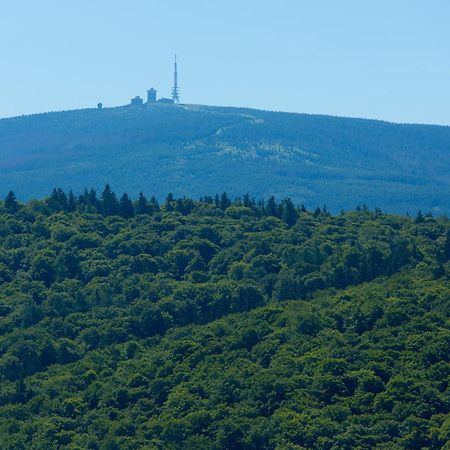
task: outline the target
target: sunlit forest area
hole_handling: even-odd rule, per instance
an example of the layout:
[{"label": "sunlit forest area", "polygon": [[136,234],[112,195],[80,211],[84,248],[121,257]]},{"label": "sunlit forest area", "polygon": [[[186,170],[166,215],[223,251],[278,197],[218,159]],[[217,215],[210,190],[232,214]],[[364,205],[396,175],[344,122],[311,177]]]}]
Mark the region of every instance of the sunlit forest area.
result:
[{"label": "sunlit forest area", "polygon": [[310,209],[287,198],[258,200],[245,196],[236,199],[225,193],[195,200],[168,194],[163,202],[142,193],[136,198],[117,194],[107,185],[101,193],[90,190],[75,194],[55,188],[45,199],[20,203],[11,191],[0,205],[0,446],[2,450],[29,449],[125,450],[140,449],[280,449],[443,449],[450,442],[450,220],[420,212],[412,216],[388,214],[362,205],[351,211],[331,215],[324,204]]}]

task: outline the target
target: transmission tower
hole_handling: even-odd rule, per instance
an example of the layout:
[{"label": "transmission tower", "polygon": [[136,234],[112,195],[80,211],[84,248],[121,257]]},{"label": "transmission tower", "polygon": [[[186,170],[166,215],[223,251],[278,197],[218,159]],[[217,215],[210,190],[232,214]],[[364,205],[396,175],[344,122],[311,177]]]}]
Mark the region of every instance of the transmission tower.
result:
[{"label": "transmission tower", "polygon": [[175,54],[174,71],[174,84],[172,90],[172,99],[175,104],[180,104],[179,91],[178,82],[177,65],[177,61],[176,56]]}]

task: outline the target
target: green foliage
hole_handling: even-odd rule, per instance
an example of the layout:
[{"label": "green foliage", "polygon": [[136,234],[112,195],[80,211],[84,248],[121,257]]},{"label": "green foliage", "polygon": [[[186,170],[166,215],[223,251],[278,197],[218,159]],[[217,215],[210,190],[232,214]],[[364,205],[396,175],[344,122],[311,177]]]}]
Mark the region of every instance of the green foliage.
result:
[{"label": "green foliage", "polygon": [[419,220],[363,210],[332,216],[323,207],[313,214],[287,200],[257,202],[247,196],[233,201],[225,194],[196,201],[169,195],[163,206],[141,194],[135,203],[125,194],[119,199],[108,186],[99,198],[93,189],[78,196],[55,189],[47,200],[0,207],[0,436],[1,449],[139,449],[262,449],[445,448],[450,440],[450,339],[449,326],[450,276],[448,219],[423,216]]}]

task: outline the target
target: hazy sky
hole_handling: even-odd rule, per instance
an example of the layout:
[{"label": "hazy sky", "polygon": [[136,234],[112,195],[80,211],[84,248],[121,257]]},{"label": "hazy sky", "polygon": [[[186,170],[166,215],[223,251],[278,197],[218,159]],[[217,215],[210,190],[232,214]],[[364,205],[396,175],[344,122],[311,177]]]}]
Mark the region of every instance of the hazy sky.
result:
[{"label": "hazy sky", "polygon": [[450,124],[450,0],[444,0],[183,0],[174,1],[131,0],[1,0],[0,19],[0,117],[55,110],[91,107],[101,100],[106,107],[124,104],[134,95],[145,96],[147,87],[155,86],[160,96],[169,96],[172,80],[173,53],[178,53],[182,102],[188,103],[245,106],[265,109],[375,118],[393,121]]}]

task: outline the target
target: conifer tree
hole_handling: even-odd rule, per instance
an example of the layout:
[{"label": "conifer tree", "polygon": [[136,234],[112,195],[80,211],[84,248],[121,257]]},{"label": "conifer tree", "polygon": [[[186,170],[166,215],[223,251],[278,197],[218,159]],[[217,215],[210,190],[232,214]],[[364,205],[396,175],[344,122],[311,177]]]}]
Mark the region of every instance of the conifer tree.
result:
[{"label": "conifer tree", "polygon": [[181,213],[184,215],[190,214],[194,208],[195,207],[194,202],[190,199],[184,197],[181,199],[177,199],[176,202],[175,209],[176,211]]},{"label": "conifer tree", "polygon": [[149,207],[148,202],[142,191],[139,194],[139,196],[136,205],[136,214],[147,214],[149,211]]},{"label": "conifer tree", "polygon": [[134,208],[132,202],[127,194],[128,193],[124,193],[121,198],[119,204],[120,202],[119,209],[119,213],[123,218],[128,219],[134,217]]},{"label": "conifer tree", "polygon": [[160,210],[160,207],[158,202],[154,195],[152,196],[149,202],[149,213],[152,214]]},{"label": "conifer tree", "polygon": [[246,207],[251,207],[251,201],[248,193],[244,195],[243,200],[243,206]]},{"label": "conifer tree", "polygon": [[289,227],[295,224],[297,219],[297,212],[293,203],[290,198],[288,198],[283,201],[283,206],[282,217],[283,219]]},{"label": "conifer tree", "polygon": [[166,198],[165,202],[164,207],[166,211],[173,211],[174,209],[174,197],[172,193],[169,193]]},{"label": "conifer tree", "polygon": [[253,205],[253,206],[257,211],[259,216],[263,216],[266,215],[266,209],[265,202],[263,199],[259,199],[257,203],[255,202]]},{"label": "conifer tree", "polygon": [[175,203],[175,211],[179,212],[183,214],[184,214],[184,204],[183,199],[179,198],[178,198]]},{"label": "conifer tree", "polygon": [[94,211],[98,211],[99,213],[101,209],[101,205],[99,200],[97,197],[96,191],[92,188],[88,193],[86,198],[87,200],[87,204],[89,208],[89,210]]},{"label": "conifer tree", "polygon": [[423,223],[425,219],[424,218],[423,214],[422,213],[420,209],[417,214],[415,219],[415,223],[418,224]]},{"label": "conifer tree", "polygon": [[14,213],[18,211],[18,203],[16,199],[15,195],[13,191],[9,191],[6,198],[4,203],[6,211],[9,213]]},{"label": "conifer tree", "polygon": [[220,200],[219,205],[220,209],[224,210],[231,206],[231,202],[225,192],[223,192],[220,197]]},{"label": "conifer tree", "polygon": [[84,189],[83,193],[79,195],[78,200],[78,205],[82,207],[83,207],[87,206],[88,202],[89,192],[88,193],[87,189]]},{"label": "conifer tree", "polygon": [[271,196],[267,202],[266,209],[266,214],[270,216],[277,216],[278,214],[278,207],[275,199],[274,196]]},{"label": "conifer tree", "polygon": [[77,200],[75,196],[72,191],[73,190],[70,190],[67,201],[67,211],[69,212],[73,212],[76,210],[77,204]]},{"label": "conifer tree", "polygon": [[102,214],[106,216],[109,215],[113,215],[118,214],[119,210],[119,203],[115,194],[110,187],[108,183],[103,190],[101,197],[101,210]]},{"label": "conifer tree", "polygon": [[55,187],[52,192],[47,202],[49,207],[53,210],[56,211],[67,211],[68,203],[67,197],[63,190],[60,188],[56,189]]}]

